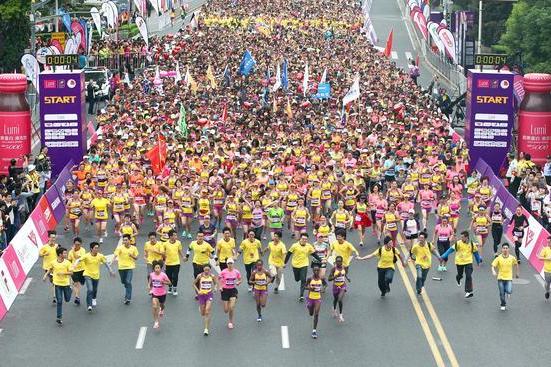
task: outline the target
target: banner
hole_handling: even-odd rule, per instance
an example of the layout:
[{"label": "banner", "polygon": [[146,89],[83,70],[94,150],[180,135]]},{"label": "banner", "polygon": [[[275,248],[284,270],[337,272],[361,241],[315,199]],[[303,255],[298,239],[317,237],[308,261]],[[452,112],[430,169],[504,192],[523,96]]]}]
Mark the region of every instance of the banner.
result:
[{"label": "banner", "polygon": [[253,71],[254,67],[256,64],[256,62],[253,57],[249,50],[246,50],[241,61],[239,69],[241,75],[247,76]]},{"label": "banner", "polygon": [[11,276],[17,290],[19,290],[23,284],[26,278],[26,274],[23,269],[17,257],[17,255],[13,247],[11,245],[6,248],[2,254],[2,259],[5,263]]},{"label": "banner", "polygon": [[358,74],[355,78],[353,83],[350,89],[343,99],[343,107],[347,105],[349,103],[359,98],[360,94],[359,75]]},{"label": "banner", "polygon": [[148,33],[148,31],[147,26],[145,21],[142,17],[138,16],[135,20],[135,23],[138,28],[139,31],[146,44],[146,47],[149,48]]},{"label": "banner", "polygon": [[70,34],[72,32],[71,27],[71,16],[62,8],[58,10],[58,13],[61,17],[62,22],[65,27]]},{"label": "banner", "polygon": [[457,64],[457,60],[455,40],[451,32],[446,28],[441,28],[438,32],[439,37],[443,45],[444,45],[445,51],[448,57],[451,58],[454,64]]},{"label": "banner", "polygon": [[475,164],[482,156],[495,173],[498,173],[509,151],[511,140],[511,134],[514,123],[513,88],[513,74],[506,71],[497,72],[469,70],[468,73],[466,102],[467,108],[465,127],[465,139],[468,144],[469,156],[471,164]]},{"label": "banner", "polygon": [[115,26],[114,15],[112,7],[107,3],[103,3],[101,9],[101,11],[103,15],[107,20],[107,24],[109,28],[114,28]]},{"label": "banner", "polygon": [[101,22],[101,18],[98,10],[96,7],[92,7],[90,10],[91,15],[93,20],[93,22],[96,27],[97,31],[101,39],[102,33]]},{"label": "banner", "polygon": [[158,15],[159,13],[159,0],[148,0],[151,4],[155,11],[155,15]]},{"label": "banner", "polygon": [[428,35],[427,22],[425,17],[423,13],[417,8],[416,7],[416,11],[412,11],[411,16],[412,20],[415,25],[419,30],[423,36],[423,37],[426,41],[428,39]]},{"label": "banner", "polygon": [[66,212],[64,201],[59,194],[57,187],[53,185],[46,191],[44,195],[46,198],[51,210],[53,214],[53,217],[56,222],[61,222]]},{"label": "banner", "polygon": [[79,43],[75,42],[76,44],[77,50],[81,48],[81,49],[85,51],[86,49],[86,34],[80,22],[75,20],[71,23],[71,27],[73,34],[75,37],[78,33],[80,36]]},{"label": "banner", "polygon": [[71,159],[75,162],[80,162],[86,151],[86,143],[85,120],[86,116],[85,105],[85,91],[84,74],[81,69],[76,71],[58,73],[45,72],[41,73],[39,78],[40,84],[40,108],[41,140],[42,146],[48,146],[52,164],[52,176],[56,177]]},{"label": "banner", "polygon": [[114,27],[117,27],[119,23],[119,18],[118,20],[119,14],[119,13],[118,9],[116,5],[113,1],[108,1],[107,3],[111,8],[112,10]]},{"label": "banner", "polygon": [[56,180],[53,185],[57,188],[58,193],[61,198],[63,198],[66,190],[66,185],[68,181],[72,181],[74,183],[72,175],[72,169],[74,165],[75,165],[74,160],[71,159],[65,166],[58,175]]},{"label": "banner", "polygon": [[323,99],[329,99],[330,97],[331,91],[330,84],[328,83],[319,83],[318,85],[318,89],[316,94],[312,95],[312,98]]},{"label": "banner", "polygon": [[42,246],[41,238],[32,220],[27,220],[17,233],[10,243],[15,251],[20,264],[26,276],[30,272],[31,268],[38,259],[39,248]]},{"label": "banner", "polygon": [[8,311],[15,299],[18,293],[18,290],[4,261],[3,258],[0,258],[0,297],[2,300],[5,307]]},{"label": "banner", "polygon": [[442,42],[438,33],[438,24],[434,22],[429,21],[427,24],[427,28],[432,40],[437,47],[440,53],[445,53],[445,47]]}]

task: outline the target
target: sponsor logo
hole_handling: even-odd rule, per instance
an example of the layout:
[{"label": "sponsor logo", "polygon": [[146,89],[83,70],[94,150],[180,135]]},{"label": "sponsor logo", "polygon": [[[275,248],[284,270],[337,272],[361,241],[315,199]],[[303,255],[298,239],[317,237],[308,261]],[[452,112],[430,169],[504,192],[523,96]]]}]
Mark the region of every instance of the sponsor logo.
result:
[{"label": "sponsor logo", "polygon": [[66,82],[65,80],[59,80],[58,83],[58,88],[61,89],[65,88]]},{"label": "sponsor logo", "polygon": [[500,85],[502,89],[506,89],[509,88],[510,84],[508,80],[502,80],[500,84]]},{"label": "sponsor logo", "polygon": [[67,82],[67,86],[72,89],[73,88],[76,86],[76,81],[73,79],[69,79]]},{"label": "sponsor logo", "polygon": [[44,83],[44,88],[47,89],[55,89],[57,86],[56,80],[45,80]]},{"label": "sponsor logo", "polygon": [[499,81],[497,80],[492,80],[491,83],[490,88],[497,89],[499,84]]},{"label": "sponsor logo", "polygon": [[71,104],[76,102],[76,96],[45,96],[44,99],[44,103],[47,104]]},{"label": "sponsor logo", "polygon": [[490,86],[490,80],[486,79],[479,79],[477,82],[477,87],[480,88],[489,88]]}]

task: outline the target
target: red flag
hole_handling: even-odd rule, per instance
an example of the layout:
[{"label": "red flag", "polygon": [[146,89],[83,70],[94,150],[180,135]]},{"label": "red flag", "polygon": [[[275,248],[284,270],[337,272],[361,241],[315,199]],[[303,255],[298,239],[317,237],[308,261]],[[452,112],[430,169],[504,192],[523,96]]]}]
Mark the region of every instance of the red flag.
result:
[{"label": "red flag", "polygon": [[416,61],[415,62],[417,67],[419,67],[420,63],[420,59],[418,54],[416,57]]},{"label": "red flag", "polygon": [[166,162],[167,152],[167,147],[166,143],[163,138],[160,137],[157,144],[149,151],[144,155],[150,160],[152,169],[154,174],[158,175],[162,172]]},{"label": "red flag", "polygon": [[383,53],[387,58],[390,57],[392,49],[393,37],[393,30],[391,30],[386,42],[386,46]]},{"label": "red flag", "polygon": [[227,116],[227,103],[228,102],[224,103],[224,106],[222,114],[221,119],[223,122],[226,122]]}]

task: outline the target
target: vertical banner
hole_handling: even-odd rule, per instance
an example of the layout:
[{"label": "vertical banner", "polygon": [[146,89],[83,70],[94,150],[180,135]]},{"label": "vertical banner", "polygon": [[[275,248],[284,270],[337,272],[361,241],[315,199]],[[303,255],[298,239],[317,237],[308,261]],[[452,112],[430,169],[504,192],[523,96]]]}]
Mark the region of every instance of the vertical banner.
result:
[{"label": "vertical banner", "polygon": [[26,276],[29,273],[32,267],[38,259],[39,248],[42,246],[42,242],[33,221],[28,219],[12,240],[10,244],[13,248]]},{"label": "vertical banner", "polygon": [[96,27],[98,33],[101,39],[102,33],[101,22],[101,18],[98,10],[96,7],[92,7],[90,10],[91,15],[93,20],[93,22]]},{"label": "vertical banner", "polygon": [[142,17],[138,16],[135,20],[135,23],[139,30],[140,34],[144,40],[146,44],[146,47],[149,48],[148,33],[147,25],[145,21]]},{"label": "vertical banner", "polygon": [[26,275],[17,257],[17,255],[13,247],[10,244],[4,251],[2,255],[2,259],[5,263],[15,285],[17,290],[19,290],[23,284],[26,278]]},{"label": "vertical banner", "polygon": [[468,144],[469,154],[471,164],[475,164],[479,158],[483,157],[494,173],[498,173],[509,151],[511,140],[511,134],[514,122],[513,89],[513,74],[509,72],[482,71],[470,70],[468,72],[466,104],[467,108],[465,131],[465,138]]},{"label": "vertical banner", "polygon": [[56,222],[61,222],[65,214],[66,210],[65,206],[64,201],[61,197],[57,188],[55,184],[49,188],[44,195],[46,198],[53,214],[53,216]]},{"label": "vertical banner", "polygon": [[84,73],[79,69],[78,71],[57,73],[47,72],[40,73],[40,108],[41,140],[42,146],[48,147],[52,163],[52,176],[56,177],[69,161],[80,162],[85,153],[86,147],[86,140],[85,121],[86,117],[85,106],[85,90]]},{"label": "vertical banner", "polygon": [[4,261],[3,258],[0,258],[0,296],[6,309],[9,310],[15,299],[18,293],[18,290]]}]

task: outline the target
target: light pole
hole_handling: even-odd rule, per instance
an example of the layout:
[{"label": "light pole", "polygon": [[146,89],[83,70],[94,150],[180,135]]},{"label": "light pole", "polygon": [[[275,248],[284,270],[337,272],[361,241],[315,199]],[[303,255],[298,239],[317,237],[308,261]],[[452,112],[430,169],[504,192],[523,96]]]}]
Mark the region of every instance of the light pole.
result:
[{"label": "light pole", "polygon": [[[483,4],[483,0],[479,0],[478,19],[478,38],[477,53],[479,54],[481,53],[482,41],[482,24]],[[497,2],[516,2],[519,0],[486,0],[486,2],[490,1]]]}]

